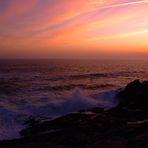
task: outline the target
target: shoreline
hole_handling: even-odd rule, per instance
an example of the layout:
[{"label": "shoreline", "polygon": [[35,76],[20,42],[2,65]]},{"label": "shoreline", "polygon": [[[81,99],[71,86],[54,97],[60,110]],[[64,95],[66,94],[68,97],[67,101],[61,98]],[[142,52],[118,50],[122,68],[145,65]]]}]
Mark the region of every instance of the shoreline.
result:
[{"label": "shoreline", "polygon": [[78,113],[69,114],[53,120],[49,121],[42,122],[38,122],[34,120],[28,122],[30,126],[26,129],[20,132],[23,138],[16,140],[4,141],[0,142],[0,148],[15,148],[19,147],[26,148],[26,147],[30,148],[34,147],[39,148],[51,147],[56,148],[71,148],[78,147],[90,148],[88,147],[94,148],[98,147],[107,148],[115,148],[119,147],[124,148],[137,148],[144,147],[148,146],[148,109],[147,111],[148,103],[147,99],[148,95],[148,81],[140,82],[139,80],[135,80],[127,85],[125,89],[116,96],[120,99],[119,105],[116,107],[109,110],[105,110],[101,108],[96,108],[88,110],[89,114],[87,115],[85,111],[81,111]]}]

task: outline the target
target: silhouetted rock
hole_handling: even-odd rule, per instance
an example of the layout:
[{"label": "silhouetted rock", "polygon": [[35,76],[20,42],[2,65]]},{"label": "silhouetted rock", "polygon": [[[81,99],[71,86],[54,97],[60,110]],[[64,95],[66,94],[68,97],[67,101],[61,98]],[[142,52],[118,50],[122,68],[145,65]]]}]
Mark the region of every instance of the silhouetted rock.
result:
[{"label": "silhouetted rock", "polygon": [[40,123],[40,120],[34,119],[36,118],[32,118],[28,120],[24,123],[24,125],[35,126],[35,125]]},{"label": "silhouetted rock", "polygon": [[119,107],[125,107],[138,109],[139,108],[148,108],[148,81],[141,82],[138,80],[136,80],[132,82],[127,85],[125,89],[118,94],[118,98],[120,99]]}]

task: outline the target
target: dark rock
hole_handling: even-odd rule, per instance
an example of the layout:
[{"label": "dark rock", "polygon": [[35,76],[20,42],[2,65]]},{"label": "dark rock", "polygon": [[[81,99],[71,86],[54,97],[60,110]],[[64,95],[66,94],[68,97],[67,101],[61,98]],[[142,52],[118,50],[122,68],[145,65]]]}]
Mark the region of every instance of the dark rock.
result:
[{"label": "dark rock", "polygon": [[119,93],[117,97],[120,99],[120,102],[118,107],[123,107],[121,108],[125,107],[139,109],[139,108],[143,108],[147,109],[148,107],[148,81],[141,82],[138,80],[136,80],[128,84],[124,90]]},{"label": "dark rock", "polygon": [[89,111],[93,113],[103,113],[105,111],[103,110],[105,109],[96,107],[94,108],[93,108],[87,111]]},{"label": "dark rock", "polygon": [[23,124],[25,125],[34,126],[40,123],[40,120],[34,119],[36,118],[32,118],[28,120]]},{"label": "dark rock", "polygon": [[26,129],[21,131],[20,134],[23,136],[37,135],[41,134],[45,132],[49,132],[54,130],[65,129],[76,127],[87,122],[88,119],[89,121],[91,115],[84,114],[78,113],[71,113],[73,114],[69,114],[65,116],[52,120],[43,122],[35,122],[35,125],[31,126],[30,127]]}]

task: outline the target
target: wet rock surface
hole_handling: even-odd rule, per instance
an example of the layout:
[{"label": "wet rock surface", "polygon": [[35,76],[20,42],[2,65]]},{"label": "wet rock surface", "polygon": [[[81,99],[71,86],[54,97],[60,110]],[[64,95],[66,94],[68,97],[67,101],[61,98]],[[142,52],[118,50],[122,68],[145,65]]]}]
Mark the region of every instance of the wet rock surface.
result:
[{"label": "wet rock surface", "polygon": [[72,113],[56,119],[52,120],[38,120],[32,119],[26,123],[30,126],[20,132],[22,138],[17,140],[4,141],[0,142],[0,148],[62,148],[120,148],[148,148],[148,81],[142,82],[135,80],[129,84],[117,95],[116,99],[119,99],[119,105],[115,108],[105,111],[100,108],[94,108],[86,111],[82,110],[77,113]]}]

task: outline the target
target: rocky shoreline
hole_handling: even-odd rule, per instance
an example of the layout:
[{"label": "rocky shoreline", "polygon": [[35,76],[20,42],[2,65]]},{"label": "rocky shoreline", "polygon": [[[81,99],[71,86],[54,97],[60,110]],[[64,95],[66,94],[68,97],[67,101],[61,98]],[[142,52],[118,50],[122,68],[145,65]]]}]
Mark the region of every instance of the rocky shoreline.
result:
[{"label": "rocky shoreline", "polygon": [[115,108],[109,110],[105,110],[101,108],[94,108],[86,111],[82,110],[77,113],[72,113],[56,119],[52,120],[38,120],[32,119],[26,122],[29,126],[29,127],[21,131],[20,133],[22,137],[21,139],[14,140],[0,141],[0,148],[120,148],[148,148],[148,81],[140,82],[139,80],[135,80],[127,85],[116,97],[119,101],[119,105]]}]

